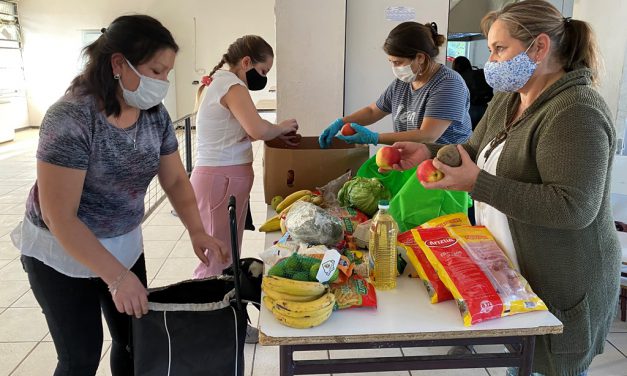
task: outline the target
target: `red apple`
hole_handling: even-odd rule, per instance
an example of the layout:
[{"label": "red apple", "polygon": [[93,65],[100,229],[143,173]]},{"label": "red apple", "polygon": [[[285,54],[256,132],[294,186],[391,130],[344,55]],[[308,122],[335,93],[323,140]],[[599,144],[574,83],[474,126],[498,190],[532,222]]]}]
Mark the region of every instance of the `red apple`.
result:
[{"label": "red apple", "polygon": [[350,123],[345,123],[341,129],[341,131],[340,131],[343,136],[350,136],[356,134],[356,131],[352,128]]},{"label": "red apple", "polygon": [[441,171],[434,167],[433,163],[433,159],[429,159],[422,162],[418,167],[416,173],[417,178],[422,182],[436,182],[444,178],[444,174]]},{"label": "red apple", "polygon": [[395,148],[389,146],[385,146],[377,151],[376,158],[376,163],[379,168],[384,169],[391,169],[394,164],[398,164],[401,159],[401,155],[399,150]]}]

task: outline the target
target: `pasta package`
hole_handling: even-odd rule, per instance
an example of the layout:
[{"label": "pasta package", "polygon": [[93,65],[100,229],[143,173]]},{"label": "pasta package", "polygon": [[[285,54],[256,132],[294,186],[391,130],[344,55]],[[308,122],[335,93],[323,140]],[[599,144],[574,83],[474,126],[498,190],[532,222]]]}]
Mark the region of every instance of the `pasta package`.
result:
[{"label": "pasta package", "polygon": [[456,227],[415,229],[416,241],[437,272],[441,280],[453,295],[463,316],[464,325],[469,326],[487,320],[527,312],[548,309],[543,301],[534,293],[526,280],[514,268],[510,261],[500,248],[491,234],[484,226],[454,226]]},{"label": "pasta package", "polygon": [[471,226],[470,220],[466,214],[462,213],[454,213],[435,218],[424,223],[419,227],[422,228],[446,227],[453,226]]},{"label": "pasta package", "polygon": [[344,283],[335,283],[331,285],[331,293],[333,293],[336,301],[335,305],[335,309],[342,309],[362,307],[377,307],[377,300],[374,286],[361,276],[357,275],[353,275]]},{"label": "pasta package", "polygon": [[453,296],[440,279],[437,273],[426,257],[422,250],[415,240],[413,230],[399,234],[397,240],[400,246],[405,248],[407,258],[417,272],[420,279],[423,283],[430,297],[430,303],[436,303],[453,299]]}]

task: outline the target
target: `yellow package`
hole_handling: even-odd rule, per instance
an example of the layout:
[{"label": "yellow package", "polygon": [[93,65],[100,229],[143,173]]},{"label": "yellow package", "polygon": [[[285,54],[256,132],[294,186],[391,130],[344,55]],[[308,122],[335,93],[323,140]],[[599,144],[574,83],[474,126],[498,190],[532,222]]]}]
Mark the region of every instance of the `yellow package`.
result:
[{"label": "yellow package", "polygon": [[424,228],[445,227],[452,226],[470,226],[471,224],[467,215],[463,213],[454,213],[435,218],[424,223],[419,227]]},{"label": "yellow package", "polygon": [[500,248],[488,230],[482,226],[453,226],[455,227],[418,229],[414,231],[417,243],[437,272],[438,276],[454,297],[462,314],[464,323],[467,326],[490,319],[521,313],[548,309],[543,301],[534,293],[526,280],[514,268],[510,261]]}]

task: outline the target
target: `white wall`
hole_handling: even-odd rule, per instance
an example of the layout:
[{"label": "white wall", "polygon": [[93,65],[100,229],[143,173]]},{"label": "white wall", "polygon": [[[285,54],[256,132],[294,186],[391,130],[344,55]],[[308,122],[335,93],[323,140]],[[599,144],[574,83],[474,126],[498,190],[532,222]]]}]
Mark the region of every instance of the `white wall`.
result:
[{"label": "white wall", "polygon": [[276,0],[277,67],[277,121],[296,117],[300,127],[299,132],[305,136],[317,136],[333,120],[342,115],[343,105],[345,17],[345,0]]},{"label": "white wall", "polygon": [[[620,77],[623,77],[623,71],[625,64],[627,41],[627,27],[625,27],[625,18],[627,14],[627,1],[621,0],[575,0],[573,18],[589,22],[595,31],[604,63],[605,69],[602,73],[599,90],[609,106],[615,120],[618,110],[620,87]],[[622,137],[624,124],[616,124],[618,137]]]},{"label": "white wall", "polygon": [[[265,38],[271,45],[275,46],[274,13],[274,0],[244,0],[236,2],[209,0],[162,1],[152,0],[66,0],[60,1],[38,0],[20,0],[18,4],[24,35],[24,63],[31,125],[39,125],[47,107],[62,95],[72,79],[76,75],[81,45],[81,30],[105,28],[115,17],[126,14],[144,13],[157,18],[172,32],[180,48],[175,67],[176,81],[177,113],[180,117],[193,111],[196,87],[191,82],[200,78],[203,74],[194,70],[194,49],[193,16],[197,21],[197,67],[209,71],[219,60],[230,43],[243,34],[256,34]],[[276,78],[274,68],[269,75],[268,87],[275,85]],[[274,95],[266,92],[254,93],[253,100]]]}]

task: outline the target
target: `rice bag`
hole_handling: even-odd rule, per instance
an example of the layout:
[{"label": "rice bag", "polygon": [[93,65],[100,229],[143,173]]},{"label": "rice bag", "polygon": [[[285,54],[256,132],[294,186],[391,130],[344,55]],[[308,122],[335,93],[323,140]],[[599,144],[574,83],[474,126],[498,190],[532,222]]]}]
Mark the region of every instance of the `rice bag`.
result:
[{"label": "rice bag", "polygon": [[406,251],[407,258],[415,269],[429,294],[431,303],[438,303],[444,301],[453,299],[453,296],[440,279],[437,273],[414,238],[413,229],[398,235],[397,241]]},{"label": "rice bag", "polygon": [[376,294],[374,286],[361,276],[353,275],[345,283],[335,283],[331,285],[331,291],[336,297],[335,309],[343,309],[363,307],[375,307],[376,309],[377,303]]},{"label": "rice bag", "polygon": [[483,226],[457,226],[453,227],[424,229],[419,228],[415,230],[415,240],[437,272],[439,277],[455,298],[463,318],[464,325],[469,326],[487,320],[527,312],[547,309],[546,305],[532,290],[528,283],[514,268],[510,261],[500,248],[488,230]]}]

